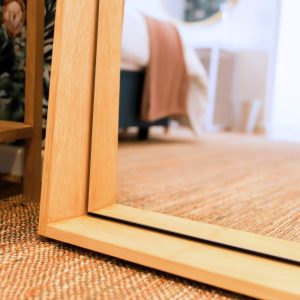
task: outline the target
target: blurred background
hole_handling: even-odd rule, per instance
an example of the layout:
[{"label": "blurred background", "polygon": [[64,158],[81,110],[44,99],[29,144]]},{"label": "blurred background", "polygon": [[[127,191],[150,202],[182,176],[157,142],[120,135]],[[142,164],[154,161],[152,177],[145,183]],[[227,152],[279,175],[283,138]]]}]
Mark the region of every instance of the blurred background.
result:
[{"label": "blurred background", "polygon": [[296,37],[298,2],[291,0],[279,1],[275,0],[203,1],[181,1],[162,0],[142,1],[126,0],[126,12],[138,11],[156,18],[175,23],[186,46],[194,49],[206,70],[208,77],[208,99],[205,124],[205,128],[210,131],[233,130],[250,133],[265,133],[270,136],[285,139],[299,140],[300,123],[299,118],[300,109],[296,79],[298,75],[297,55],[299,44]]}]

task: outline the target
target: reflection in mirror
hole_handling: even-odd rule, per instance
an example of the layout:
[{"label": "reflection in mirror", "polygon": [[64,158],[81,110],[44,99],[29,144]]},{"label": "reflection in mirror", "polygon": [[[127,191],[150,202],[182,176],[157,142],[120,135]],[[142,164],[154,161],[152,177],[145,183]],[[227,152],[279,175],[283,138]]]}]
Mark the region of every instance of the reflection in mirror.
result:
[{"label": "reflection in mirror", "polygon": [[170,15],[171,15],[175,18],[180,21],[193,23],[194,22],[199,22],[204,21],[219,14],[226,9],[229,5],[233,3],[231,0],[175,0],[177,1],[171,0],[162,0],[166,8]]},{"label": "reflection in mirror", "polygon": [[[225,46],[223,37],[212,33],[212,28],[199,28],[197,37],[189,44],[189,31],[180,31],[180,24],[176,27],[158,19],[163,15],[163,7],[157,5],[157,10],[145,16],[140,11],[146,12],[149,2],[145,0],[134,6],[129,0],[125,10],[123,37],[120,104],[120,131],[118,181],[118,204],[189,219],[293,241],[300,241],[300,190],[297,183],[300,178],[300,148],[298,136],[292,138],[288,132],[283,136],[269,128],[270,116],[274,117],[272,127],[278,120],[288,120],[288,113],[294,117],[293,110],[277,110],[282,105],[281,92],[288,77],[276,85],[270,83],[274,77],[274,70],[284,63],[285,58],[279,56],[276,62],[271,62],[275,52],[274,41],[266,36],[277,36],[277,10],[270,4],[252,5],[249,0],[240,1],[236,8],[236,18],[228,22],[241,22],[240,26],[231,27]],[[262,10],[271,25],[266,32],[262,29],[266,21],[260,18]],[[243,21],[250,12],[254,19],[248,22]],[[290,137],[293,143],[285,143],[281,138],[286,139]],[[209,1],[215,5],[223,1]],[[252,40],[246,39],[246,35],[252,35]],[[182,7],[182,1],[178,1],[178,8]],[[172,1],[174,10],[177,5]]]}]

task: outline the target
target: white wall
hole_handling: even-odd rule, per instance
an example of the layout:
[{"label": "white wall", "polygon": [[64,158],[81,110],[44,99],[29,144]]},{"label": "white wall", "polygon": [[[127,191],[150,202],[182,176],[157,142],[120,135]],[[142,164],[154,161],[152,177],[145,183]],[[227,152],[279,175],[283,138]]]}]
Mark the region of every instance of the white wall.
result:
[{"label": "white wall", "polygon": [[300,140],[300,34],[299,36],[300,22],[299,14],[300,8],[300,0],[282,0],[281,9],[281,16],[278,43],[278,51],[276,65],[274,92],[274,99],[271,120],[271,132],[274,137],[280,138]]},{"label": "white wall", "polygon": [[171,14],[171,15],[180,20],[184,20],[185,19],[185,15],[186,1],[184,0],[175,0],[177,1],[171,0],[163,0],[165,7]]}]

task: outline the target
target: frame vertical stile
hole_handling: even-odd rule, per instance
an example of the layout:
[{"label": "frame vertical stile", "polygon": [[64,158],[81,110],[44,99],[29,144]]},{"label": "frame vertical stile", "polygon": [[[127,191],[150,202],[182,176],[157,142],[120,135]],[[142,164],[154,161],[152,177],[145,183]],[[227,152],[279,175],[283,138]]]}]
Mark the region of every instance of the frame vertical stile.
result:
[{"label": "frame vertical stile", "polygon": [[67,0],[58,0],[57,7],[51,76],[47,130],[41,203],[40,232],[42,234],[48,223],[57,221],[72,217],[83,215],[87,212],[88,182],[91,125],[92,107],[94,83],[94,74],[98,5],[98,0],[81,1]]},{"label": "frame vertical stile", "polygon": [[98,39],[96,63],[95,82],[92,135],[91,150],[90,182],[89,189],[89,211],[94,211],[116,203],[116,182],[117,160],[118,134],[119,93],[120,85],[121,36],[122,32],[123,8],[123,0],[100,0],[99,7]]}]

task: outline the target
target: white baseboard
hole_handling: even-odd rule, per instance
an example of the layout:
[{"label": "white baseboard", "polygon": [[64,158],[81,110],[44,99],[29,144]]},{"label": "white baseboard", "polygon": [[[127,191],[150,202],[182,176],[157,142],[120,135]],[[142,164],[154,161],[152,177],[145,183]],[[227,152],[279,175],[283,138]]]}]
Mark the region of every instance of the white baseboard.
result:
[{"label": "white baseboard", "polygon": [[24,151],[23,147],[18,146],[4,145],[0,145],[0,173],[5,174],[10,174],[16,176],[23,176],[24,156]]}]

